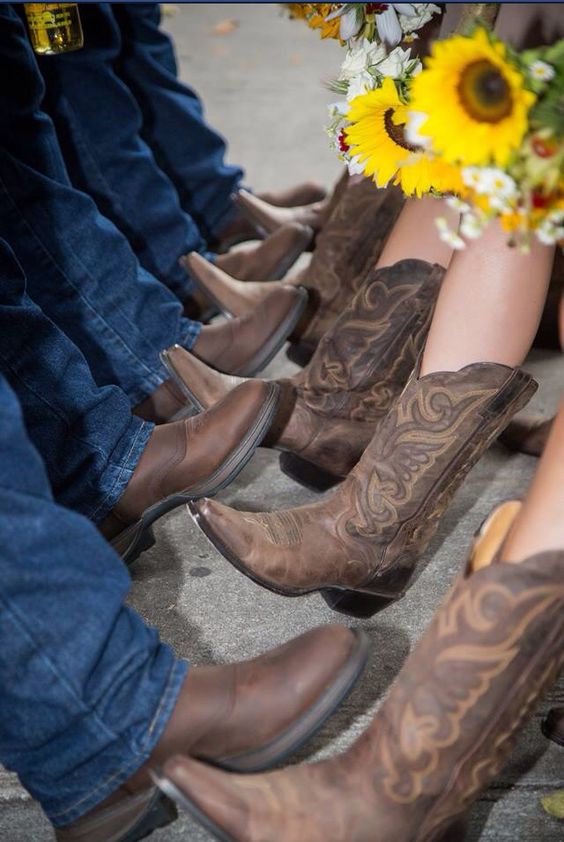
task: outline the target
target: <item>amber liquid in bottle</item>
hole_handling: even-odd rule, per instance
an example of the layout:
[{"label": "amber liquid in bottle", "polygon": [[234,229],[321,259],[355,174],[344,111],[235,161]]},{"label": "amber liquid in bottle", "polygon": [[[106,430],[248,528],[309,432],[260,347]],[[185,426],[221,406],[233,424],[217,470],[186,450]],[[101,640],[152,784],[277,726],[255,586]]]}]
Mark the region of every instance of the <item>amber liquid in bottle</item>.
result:
[{"label": "amber liquid in bottle", "polygon": [[31,43],[35,52],[42,55],[50,55],[73,51],[81,48],[84,42],[78,4],[74,3],[24,3]]}]

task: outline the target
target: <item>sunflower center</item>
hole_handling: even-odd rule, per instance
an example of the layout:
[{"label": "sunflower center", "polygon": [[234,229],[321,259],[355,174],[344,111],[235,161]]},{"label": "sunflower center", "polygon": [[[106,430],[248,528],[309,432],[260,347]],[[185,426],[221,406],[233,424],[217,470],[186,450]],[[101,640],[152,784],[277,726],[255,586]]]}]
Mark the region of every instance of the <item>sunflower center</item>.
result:
[{"label": "sunflower center", "polygon": [[486,58],[469,64],[462,73],[458,86],[458,92],[462,105],[469,115],[476,121],[494,123],[499,122],[511,114],[513,102],[510,88],[506,79],[497,67]]},{"label": "sunflower center", "polygon": [[406,140],[404,130],[405,124],[396,124],[393,122],[394,108],[388,108],[384,114],[384,128],[389,138],[400,147],[412,152],[418,151],[418,147],[411,144]]}]

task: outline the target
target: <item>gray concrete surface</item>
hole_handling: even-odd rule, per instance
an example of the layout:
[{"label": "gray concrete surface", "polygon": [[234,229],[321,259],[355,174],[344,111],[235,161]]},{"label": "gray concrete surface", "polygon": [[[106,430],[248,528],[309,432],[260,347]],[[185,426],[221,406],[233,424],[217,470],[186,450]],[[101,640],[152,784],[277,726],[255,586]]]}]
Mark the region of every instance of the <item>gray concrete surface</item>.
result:
[{"label": "gray concrete surface", "polygon": [[[324,105],[331,97],[321,86],[338,68],[338,45],[321,41],[298,22],[289,22],[277,5],[224,4],[182,6],[165,23],[176,39],[184,79],[195,85],[205,99],[209,119],[231,139],[230,159],[246,166],[249,183],[259,190],[313,177],[330,184],[339,170],[323,138]],[[182,655],[197,663],[224,662],[252,656],[319,624],[340,619],[316,596],[289,601],[263,590],[238,574],[212,547],[181,509],[159,523],[156,548],[142,557],[133,572],[132,603]],[[313,743],[296,760],[323,757],[344,749],[367,725],[408,652],[423,631],[464,559],[472,534],[495,502],[524,494],[537,460],[509,454],[496,445],[473,471],[451,505],[424,560],[421,575],[402,601],[363,624],[373,641],[372,661],[359,687]],[[512,761],[472,810],[468,842],[555,842],[564,838],[564,824],[545,815],[538,797],[564,785],[564,751],[543,739],[538,728],[542,714],[551,704],[564,703],[562,682],[543,703],[520,741]],[[316,497],[281,474],[275,453],[261,449],[236,482],[221,497],[240,508],[281,508],[306,502]],[[31,802],[12,776],[0,773],[0,842],[48,842],[53,835],[39,808]],[[533,404],[550,413],[564,385],[564,368],[559,354],[535,353],[526,365],[542,382]],[[185,817],[151,837],[157,842],[209,842],[210,837]],[[265,375],[290,374],[294,369],[281,352]],[[229,36],[213,34],[214,25],[226,20],[236,20],[237,26]]]}]

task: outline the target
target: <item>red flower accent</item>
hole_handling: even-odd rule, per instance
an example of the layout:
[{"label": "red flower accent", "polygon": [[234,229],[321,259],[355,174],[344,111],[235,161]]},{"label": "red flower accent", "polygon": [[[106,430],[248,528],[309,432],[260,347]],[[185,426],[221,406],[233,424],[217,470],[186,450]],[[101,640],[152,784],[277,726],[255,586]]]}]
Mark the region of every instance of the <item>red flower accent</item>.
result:
[{"label": "red flower accent", "polygon": [[551,140],[546,140],[537,137],[532,140],[532,147],[534,152],[538,157],[545,158],[551,157],[556,151],[556,143]]},{"label": "red flower accent", "polygon": [[365,10],[366,14],[377,14],[384,11],[388,9],[389,4],[383,3],[367,3]]},{"label": "red flower accent", "polygon": [[541,193],[533,192],[532,197],[532,204],[534,209],[543,209],[547,207],[550,202],[550,198],[545,196]]},{"label": "red flower accent", "polygon": [[337,140],[340,152],[344,154],[348,152],[350,148],[346,141],[346,136],[344,129],[340,131]]}]

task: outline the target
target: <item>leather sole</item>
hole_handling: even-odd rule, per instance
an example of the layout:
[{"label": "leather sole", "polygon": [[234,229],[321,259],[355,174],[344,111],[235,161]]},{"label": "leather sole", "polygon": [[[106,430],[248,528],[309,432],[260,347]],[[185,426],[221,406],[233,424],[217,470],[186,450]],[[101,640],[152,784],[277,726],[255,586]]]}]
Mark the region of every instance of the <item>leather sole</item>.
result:
[{"label": "leather sole", "polygon": [[300,294],[286,316],[260,349],[243,365],[237,370],[229,373],[243,377],[252,377],[267,366],[281,348],[300,320],[308,301],[308,293],[304,287],[295,287]]},{"label": "leather sole", "polygon": [[363,630],[353,629],[355,642],[347,659],[325,692],[315,701],[313,705],[295,721],[281,734],[259,748],[233,756],[212,760],[202,757],[203,761],[228,771],[244,774],[256,773],[270,769],[280,764],[289,756],[298,750],[311,739],[340,705],[353,689],[365,668],[370,650],[370,640]]},{"label": "leather sole", "polygon": [[111,542],[112,547],[116,550],[126,564],[132,564],[142,552],[150,548],[155,543],[151,528],[155,521],[170,511],[189,501],[203,497],[214,496],[233,481],[246,465],[268,431],[276,412],[279,398],[279,386],[273,382],[268,384],[269,390],[260,413],[243,439],[211,476],[200,482],[168,497],[154,504],[144,511],[140,519],[117,535]]}]

